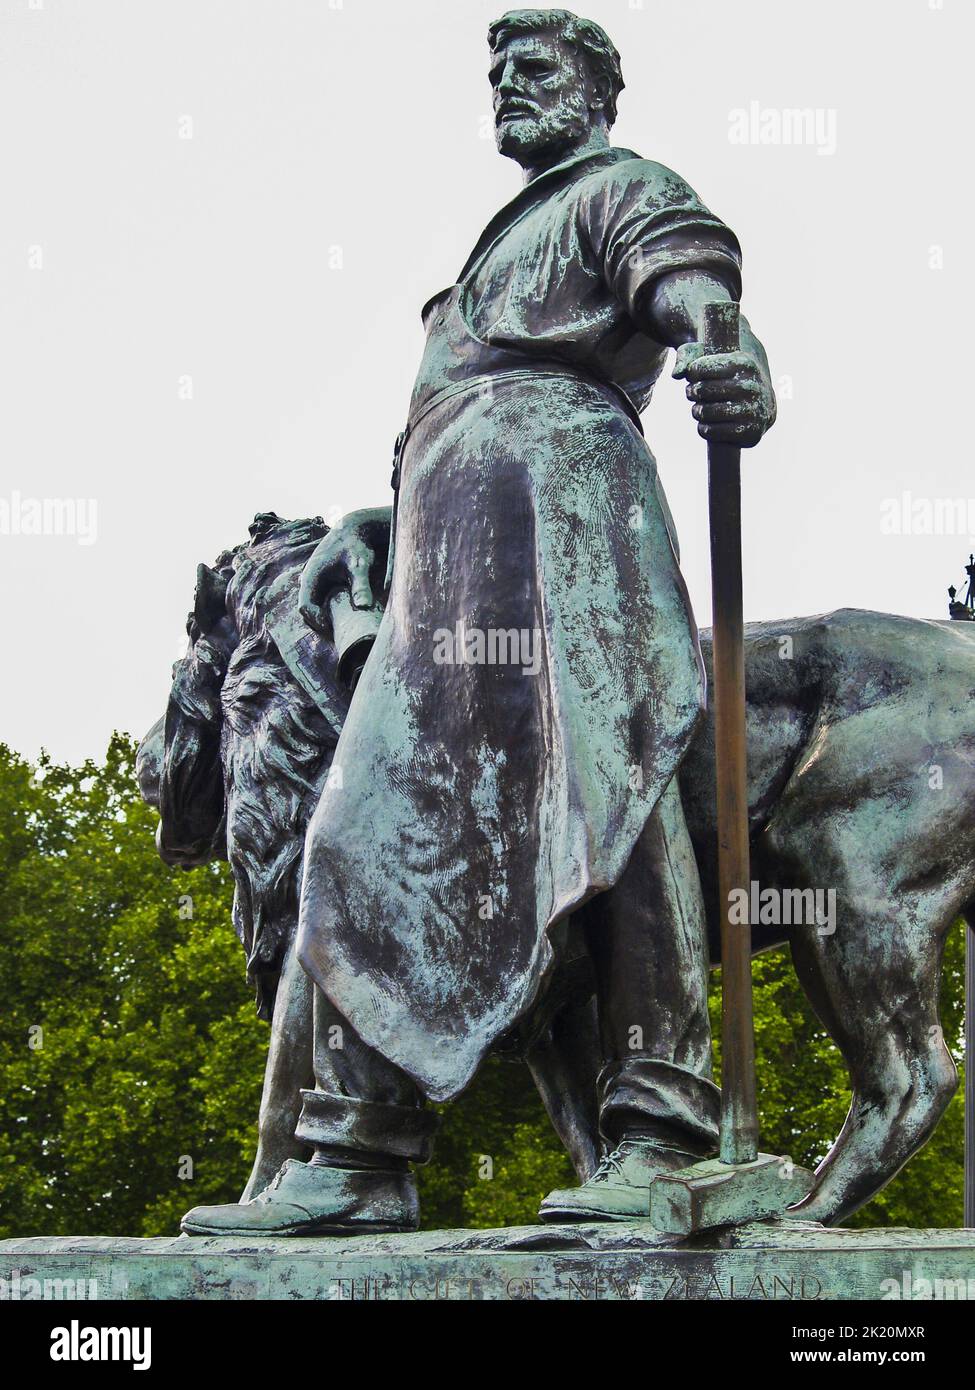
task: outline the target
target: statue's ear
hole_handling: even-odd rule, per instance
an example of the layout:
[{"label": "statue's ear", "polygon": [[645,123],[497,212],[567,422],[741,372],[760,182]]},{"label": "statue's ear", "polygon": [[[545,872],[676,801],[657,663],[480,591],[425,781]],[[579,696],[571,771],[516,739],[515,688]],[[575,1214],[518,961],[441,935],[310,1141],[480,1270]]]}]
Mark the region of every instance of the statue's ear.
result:
[{"label": "statue's ear", "polygon": [[205,564],[198,565],[193,615],[201,632],[208,633],[226,613],[226,602],[227,580],[219,573]]}]

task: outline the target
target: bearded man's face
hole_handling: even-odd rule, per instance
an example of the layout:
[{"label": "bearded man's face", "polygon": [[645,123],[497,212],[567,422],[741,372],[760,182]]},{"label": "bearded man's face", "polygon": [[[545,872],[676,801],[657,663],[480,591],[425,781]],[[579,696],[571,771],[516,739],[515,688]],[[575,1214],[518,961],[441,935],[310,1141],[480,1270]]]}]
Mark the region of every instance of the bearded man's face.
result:
[{"label": "bearded man's face", "polygon": [[589,108],[590,84],[583,64],[569,46],[552,35],[537,34],[512,37],[493,55],[490,72],[494,104],[496,139],[499,151],[524,166],[534,164],[583,142],[592,128],[592,114]]}]

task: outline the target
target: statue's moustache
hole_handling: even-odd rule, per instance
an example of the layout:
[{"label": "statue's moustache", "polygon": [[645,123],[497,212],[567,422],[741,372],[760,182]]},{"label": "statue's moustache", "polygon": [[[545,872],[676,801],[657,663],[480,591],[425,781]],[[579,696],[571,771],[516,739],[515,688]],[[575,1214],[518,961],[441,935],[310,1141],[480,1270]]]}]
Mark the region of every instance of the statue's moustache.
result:
[{"label": "statue's moustache", "polygon": [[508,118],[529,117],[535,117],[540,114],[537,107],[526,103],[520,104],[505,105],[499,108],[496,114],[496,121],[500,123]]}]

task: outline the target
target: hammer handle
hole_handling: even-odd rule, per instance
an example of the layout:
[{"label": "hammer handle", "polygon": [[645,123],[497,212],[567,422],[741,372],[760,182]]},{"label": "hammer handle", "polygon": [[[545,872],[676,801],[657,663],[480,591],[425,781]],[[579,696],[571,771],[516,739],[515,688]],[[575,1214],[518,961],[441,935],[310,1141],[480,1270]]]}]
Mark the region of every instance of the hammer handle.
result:
[{"label": "hammer handle", "polygon": [[[758,1136],[753,1023],[750,922],[733,924],[729,919],[732,891],[744,889],[748,903],[750,883],[747,790],[741,535],[740,448],[722,443],[708,443],[709,511],[713,602],[713,645],[719,897],[721,912],[722,971],[722,1087],[720,1159],[727,1164],[751,1163],[758,1153]],[[739,350],[739,309],[736,303],[707,304],[704,316],[704,345],[709,354]]]}]

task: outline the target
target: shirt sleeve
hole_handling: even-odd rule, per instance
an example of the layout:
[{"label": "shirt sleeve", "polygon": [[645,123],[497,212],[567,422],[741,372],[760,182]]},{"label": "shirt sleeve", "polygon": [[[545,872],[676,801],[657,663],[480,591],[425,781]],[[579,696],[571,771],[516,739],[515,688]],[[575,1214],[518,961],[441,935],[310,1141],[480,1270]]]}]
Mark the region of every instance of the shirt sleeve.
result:
[{"label": "shirt sleeve", "polygon": [[735,302],[741,297],[741,250],[735,234],[701,202],[692,189],[674,172],[650,161],[633,158],[614,166],[611,177],[584,197],[579,208],[585,235],[602,265],[604,276],[613,294],[632,316],[640,298],[658,277],[684,270],[705,271],[724,283]]}]

